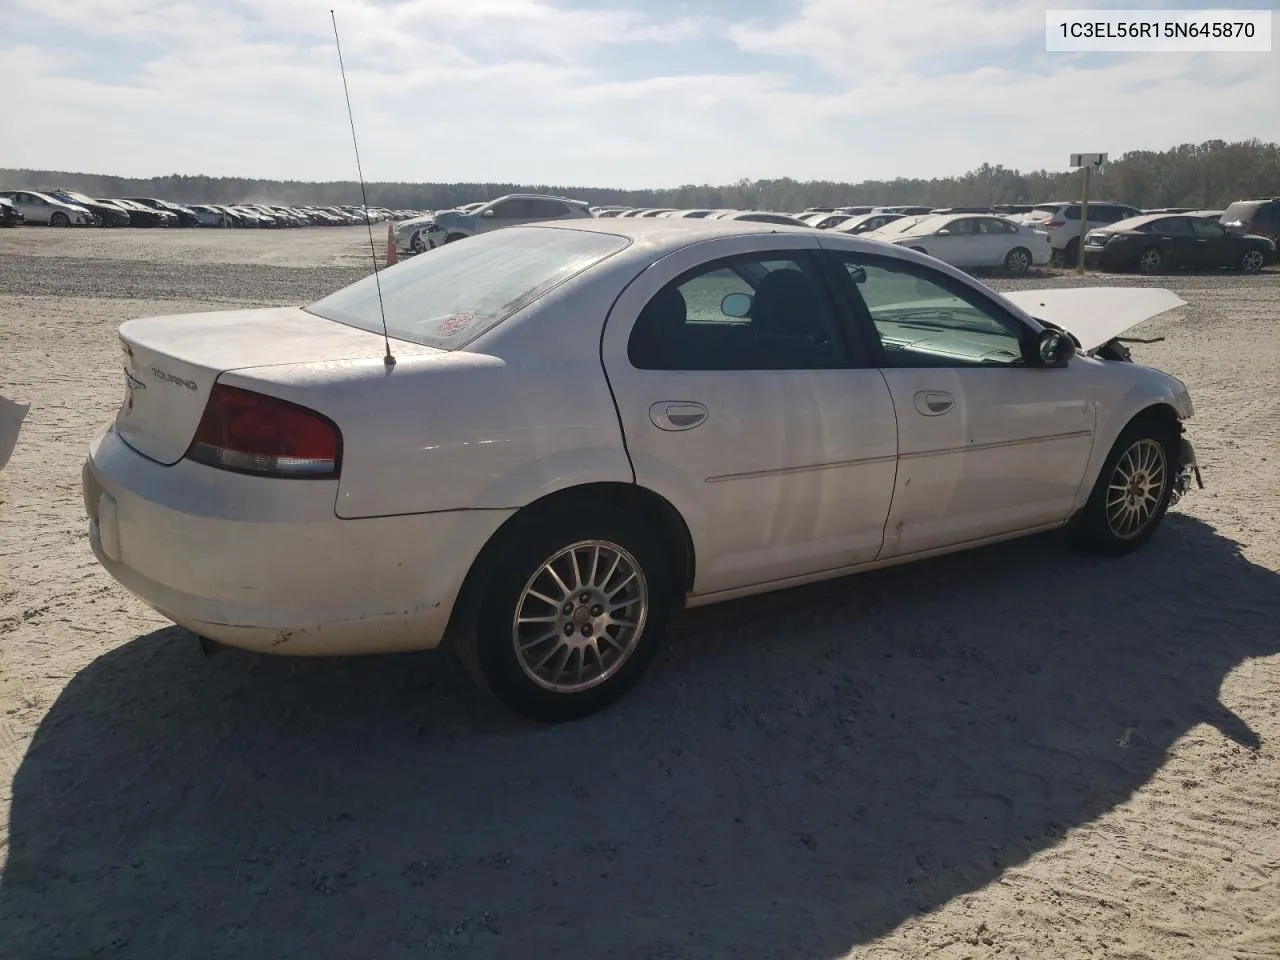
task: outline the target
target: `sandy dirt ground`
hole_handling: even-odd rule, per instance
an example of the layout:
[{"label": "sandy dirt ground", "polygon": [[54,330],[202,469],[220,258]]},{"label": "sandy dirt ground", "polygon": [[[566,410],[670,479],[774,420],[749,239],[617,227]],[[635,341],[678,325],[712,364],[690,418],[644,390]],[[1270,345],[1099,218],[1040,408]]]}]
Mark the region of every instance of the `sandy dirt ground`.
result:
[{"label": "sandy dirt ground", "polygon": [[[128,316],[246,304],[304,302],[361,275],[359,231],[0,231],[0,394],[33,406],[0,487],[0,956],[7,958],[572,958],[1119,958],[1173,960],[1280,957],[1280,302],[1280,275],[1164,277],[1191,305],[1142,328],[1165,342],[1135,348],[1140,358],[1186,379],[1198,407],[1193,432],[1208,489],[1190,494],[1140,554],[1107,563],[1075,556],[1054,535],[686,614],[645,682],[612,710],[582,723],[548,730],[523,724],[474,694],[446,657],[432,654],[329,661],[280,660],[227,651],[205,659],[193,638],[136,601],[97,567],[89,549],[78,473],[91,432],[112,416],[122,394],[115,327]],[[1082,281],[1062,277],[992,282],[1001,288]]]}]

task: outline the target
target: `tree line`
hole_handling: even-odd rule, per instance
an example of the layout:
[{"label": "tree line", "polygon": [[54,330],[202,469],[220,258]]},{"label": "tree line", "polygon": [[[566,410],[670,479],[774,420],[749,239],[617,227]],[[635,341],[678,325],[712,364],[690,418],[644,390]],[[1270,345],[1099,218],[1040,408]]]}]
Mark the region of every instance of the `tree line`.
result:
[{"label": "tree line", "polygon": [[[686,185],[670,189],[639,189],[508,183],[429,183],[379,182],[366,185],[370,204],[398,209],[441,209],[512,193],[541,193],[582,199],[595,204],[652,207],[760,209],[796,211],[815,205],[922,204],[936,207],[1038,202],[1077,198],[1081,189],[1080,171],[1019,171],[986,163],[960,176],[852,182],[744,179],[729,185]],[[1237,199],[1280,196],[1280,144],[1251,140],[1235,142],[1217,140],[1177,146],[1163,151],[1131,151],[1116,158],[1094,179],[1093,198],[1128,203],[1142,208],[1177,207],[1220,209]],[[150,178],[128,178],[84,173],[0,168],[0,189],[74,189],[96,197],[142,196],[191,203],[351,204],[360,202],[360,186],[354,181],[310,182],[179,175]]]}]

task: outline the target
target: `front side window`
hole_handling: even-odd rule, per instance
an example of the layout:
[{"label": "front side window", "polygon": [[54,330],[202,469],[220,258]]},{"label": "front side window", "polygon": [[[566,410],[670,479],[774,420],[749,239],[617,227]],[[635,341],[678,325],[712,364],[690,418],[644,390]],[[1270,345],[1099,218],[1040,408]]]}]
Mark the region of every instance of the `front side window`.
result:
[{"label": "front side window", "polygon": [[686,371],[824,369],[848,367],[847,354],[810,259],[800,254],[745,255],[705,264],[675,279],[655,295],[639,314],[627,348],[631,362],[637,369]]},{"label": "front side window", "polygon": [[1164,235],[1176,237],[1194,237],[1194,232],[1190,222],[1186,218],[1176,217],[1157,221],[1151,225],[1153,232]]},{"label": "front side window", "polygon": [[[480,233],[465,243],[449,244],[379,274],[389,336],[442,349],[457,349],[503,321],[559,285],[625,248],[631,241],[616,235],[548,227],[516,227]],[[310,313],[378,334],[382,331],[377,284],[371,275],[304,308]]]},{"label": "front side window", "polygon": [[1216,240],[1220,240],[1226,235],[1226,231],[1222,226],[1217,223],[1201,219],[1196,219],[1191,221],[1192,228],[1197,237],[1201,239]]},{"label": "front side window", "polygon": [[839,255],[856,295],[866,310],[878,340],[885,367],[1004,367],[1028,365],[1024,350],[1026,327],[975,292],[964,291],[926,268],[882,258]]},{"label": "front side window", "polygon": [[981,232],[987,235],[1007,235],[1016,232],[1016,227],[1001,220],[992,218],[990,219],[979,221]]},{"label": "front side window", "polygon": [[525,214],[524,201],[518,198],[514,198],[494,203],[491,208],[494,218],[505,219],[523,218]]}]

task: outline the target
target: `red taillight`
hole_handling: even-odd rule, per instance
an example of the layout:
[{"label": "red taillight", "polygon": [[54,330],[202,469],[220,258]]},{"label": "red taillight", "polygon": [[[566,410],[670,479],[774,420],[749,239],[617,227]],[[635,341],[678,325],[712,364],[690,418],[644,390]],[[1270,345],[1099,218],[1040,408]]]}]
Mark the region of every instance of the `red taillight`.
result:
[{"label": "red taillight", "polygon": [[299,478],[325,478],[337,476],[340,467],[341,435],[336,425],[319,413],[293,403],[244,389],[217,384],[213,388],[194,438],[186,454],[188,459],[213,467],[264,476]]},{"label": "red taillight", "polygon": [[1048,230],[1056,230],[1066,225],[1066,222],[1062,220],[1052,219],[1043,223],[1043,229]]}]

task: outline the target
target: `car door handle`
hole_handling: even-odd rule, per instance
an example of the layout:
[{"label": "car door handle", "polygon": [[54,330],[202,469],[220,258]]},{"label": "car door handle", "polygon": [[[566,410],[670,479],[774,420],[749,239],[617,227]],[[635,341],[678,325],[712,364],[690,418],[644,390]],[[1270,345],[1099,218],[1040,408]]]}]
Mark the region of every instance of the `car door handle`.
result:
[{"label": "car door handle", "polygon": [[708,418],[708,409],[700,403],[688,401],[663,401],[652,404],[649,411],[651,422],[660,429],[668,431],[679,431],[691,429],[698,426]]},{"label": "car door handle", "polygon": [[953,408],[955,401],[954,396],[944,391],[920,391],[915,394],[914,399],[915,407],[920,414],[927,416],[938,416],[946,413]]}]

